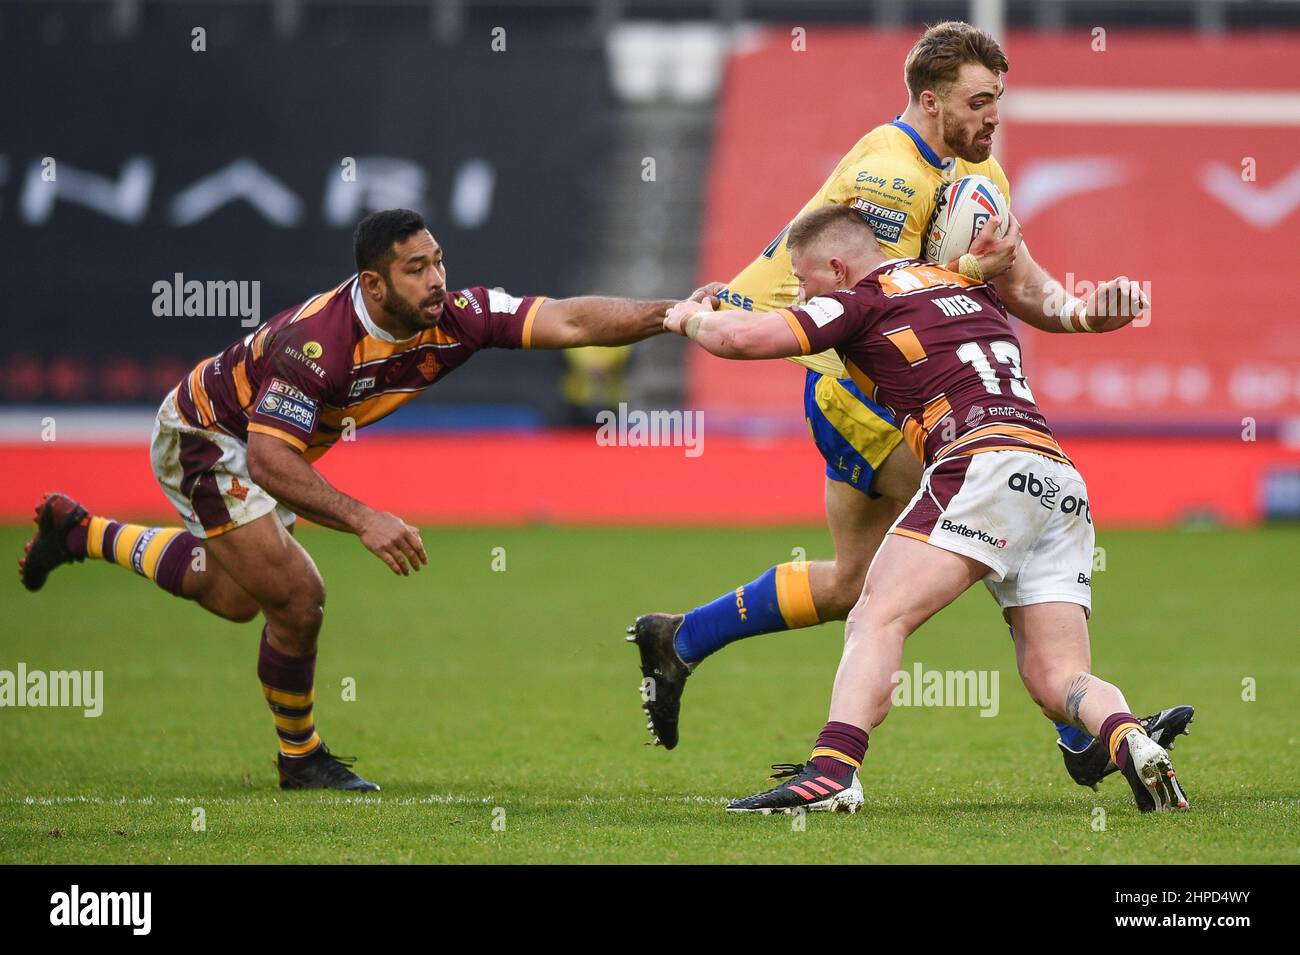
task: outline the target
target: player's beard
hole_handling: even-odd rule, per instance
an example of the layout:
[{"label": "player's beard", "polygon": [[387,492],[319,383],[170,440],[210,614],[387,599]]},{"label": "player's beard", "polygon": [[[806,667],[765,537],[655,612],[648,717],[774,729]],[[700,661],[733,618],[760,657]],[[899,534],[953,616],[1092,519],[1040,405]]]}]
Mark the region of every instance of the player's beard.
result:
[{"label": "player's beard", "polygon": [[994,133],[993,127],[982,127],[969,135],[961,125],[944,115],[942,133],[945,144],[952,153],[966,162],[979,163],[986,161],[991,155],[992,147],[977,142],[977,138]]},{"label": "player's beard", "polygon": [[[413,304],[400,295],[392,284],[386,279],[386,295],[380,305],[391,318],[414,334],[439,325],[442,315],[441,311],[437,316],[431,317],[425,314],[423,305]],[[440,296],[432,296],[424,304],[431,305],[441,302],[445,305],[446,296],[443,292]]]}]

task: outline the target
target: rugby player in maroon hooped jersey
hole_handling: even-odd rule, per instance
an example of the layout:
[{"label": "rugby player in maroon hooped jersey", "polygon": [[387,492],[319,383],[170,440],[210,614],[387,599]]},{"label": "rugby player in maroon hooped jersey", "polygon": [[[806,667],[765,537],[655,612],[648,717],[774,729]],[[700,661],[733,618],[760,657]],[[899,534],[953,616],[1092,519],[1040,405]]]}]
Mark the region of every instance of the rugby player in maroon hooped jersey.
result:
[{"label": "rugby player in maroon hooped jersey", "polygon": [[[706,312],[696,303],[682,303],[669,310],[664,324],[722,358],[783,358],[835,348],[863,393],[891,407],[925,469],[920,488],[891,528],[868,571],[862,595],[847,619],[845,643],[827,721],[806,764],[776,764],[777,778],[791,777],[779,787],[731,802],[728,811],[856,810],[864,800],[858,775],[871,732],[888,715],[908,635],[982,579],[1012,626],[1021,677],[1032,698],[1050,718],[1077,726],[1105,742],[1143,812],[1188,807],[1166,750],[1148,736],[1118,688],[1091,674],[1088,625],[1094,532],[1085,483],[1052,435],[1021,370],[1019,344],[996,292],[986,284],[917,259],[886,259],[868,225],[848,206],[827,206],[802,216],[791,227],[788,242],[803,304],[746,318],[735,312]],[[1101,331],[1124,326],[1147,305],[1136,283],[1121,282],[1116,289],[1114,314],[1101,320]]]},{"label": "rugby player in maroon hooped jersey", "polygon": [[317,639],[322,623],[326,589],[312,559],[291,534],[295,514],[355,536],[396,574],[408,575],[429,561],[418,530],[394,514],[377,511],[333,487],[311,465],[351,427],[363,427],[386,416],[486,348],[559,348],[632,343],[662,331],[663,311],[674,302],[601,297],[518,297],[483,287],[448,291],[442,251],[416,212],[398,209],[373,213],[357,224],[353,243],[358,275],[272,318],[253,333],[200,364],[166,397],[158,413],[151,448],[153,472],[185,523],[185,529],[131,525],[92,515],[67,495],[51,494],[37,507],[37,530],[18,565],[26,589],[39,590],[52,569],[66,562],[96,557],[127,567],[229,621],[244,622],[265,614],[257,670],[279,736],[280,787],[378,790],[325,748],[312,717]]}]

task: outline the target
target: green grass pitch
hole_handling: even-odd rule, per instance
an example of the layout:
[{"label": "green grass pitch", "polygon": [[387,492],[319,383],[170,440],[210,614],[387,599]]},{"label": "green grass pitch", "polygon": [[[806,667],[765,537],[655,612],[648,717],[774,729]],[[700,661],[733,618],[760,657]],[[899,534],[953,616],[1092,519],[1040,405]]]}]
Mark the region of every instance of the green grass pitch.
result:
[{"label": "green grass pitch", "polygon": [[[1163,863],[1300,862],[1300,667],[1295,530],[1100,533],[1107,569],[1095,574],[1094,671],[1122,686],[1138,714],[1185,701],[1198,707],[1192,735],[1179,741],[1174,755],[1194,808],[1187,814],[1141,817],[1121,779],[1111,776],[1096,795],[1065,776],[1051,727],[1027,698],[1017,678],[1010,642],[987,593],[971,592],[911,640],[906,666],[1000,671],[1000,713],[984,719],[972,708],[897,708],[873,738],[864,776],[867,804],[857,816],[731,817],[721,811],[726,799],[764,788],[767,763],[802,760],[824,719],[843,625],[753,639],[726,650],[699,669],[685,695],[682,743],[672,752],[645,747],[635,650],[622,639],[637,612],[694,606],[804,548],[812,556],[830,552],[825,528],[647,530],[527,528],[425,529],[432,566],[409,580],[394,577],[353,539],[315,528],[300,534],[321,568],[329,593],[318,671],[317,727],[336,752],[361,756],[357,769],[384,786],[374,799],[277,790],[274,735],[254,671],[259,624],[229,625],[117,568],[90,563],[59,570],[38,596],[5,585],[0,669],[103,670],[105,711],[95,720],[69,709],[0,709],[0,862],[920,862]],[[17,555],[28,528],[0,528],[0,552]],[[354,679],[357,699],[344,702],[340,687]],[[497,547],[505,548],[505,572],[492,570]],[[1255,681],[1256,700],[1242,700],[1245,679]],[[206,830],[192,826],[201,807]]]}]

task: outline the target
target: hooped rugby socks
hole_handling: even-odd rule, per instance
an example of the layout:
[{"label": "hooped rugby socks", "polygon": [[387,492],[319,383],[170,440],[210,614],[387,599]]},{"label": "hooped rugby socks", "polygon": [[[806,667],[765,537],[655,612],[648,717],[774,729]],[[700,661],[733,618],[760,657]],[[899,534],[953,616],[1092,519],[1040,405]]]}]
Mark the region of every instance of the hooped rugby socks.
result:
[{"label": "hooped rugby socks", "polygon": [[1129,712],[1118,712],[1106,718],[1100,728],[1099,737],[1107,742],[1112,759],[1121,772],[1127,768],[1129,760],[1128,744],[1125,738],[1129,731],[1136,729],[1144,735],[1148,735],[1136,717]]},{"label": "hooped rugby socks", "polygon": [[751,636],[811,626],[820,622],[813,600],[809,572],[810,563],[803,561],[785,563],[768,569],[757,579],[687,613],[675,637],[675,646],[683,661],[692,664],[697,663],[728,644]]},{"label": "hooped rugby socks", "polygon": [[817,740],[810,757],[809,761],[819,773],[833,777],[842,776],[850,769],[860,769],[870,740],[867,731],[859,727],[839,721],[831,721],[826,723]]},{"label": "hooped rugby socks", "polygon": [[151,527],[121,523],[101,517],[91,517],[75,525],[67,534],[66,545],[74,556],[99,559],[125,567],[155,582],[158,586],[174,595],[180,596],[185,572],[200,541],[184,529],[171,527]]},{"label": "hooped rugby socks", "polygon": [[315,654],[299,658],[283,653],[270,646],[265,626],[262,631],[257,670],[263,692],[273,716],[282,754],[291,757],[309,756],[321,743],[313,721]]}]

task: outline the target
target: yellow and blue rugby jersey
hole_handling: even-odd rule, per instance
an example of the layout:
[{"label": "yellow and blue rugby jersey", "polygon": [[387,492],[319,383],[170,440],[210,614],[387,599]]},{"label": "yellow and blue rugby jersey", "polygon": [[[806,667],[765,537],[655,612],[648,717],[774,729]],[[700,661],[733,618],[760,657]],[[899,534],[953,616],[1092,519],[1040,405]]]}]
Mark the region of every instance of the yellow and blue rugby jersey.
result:
[{"label": "yellow and blue rugby jersey", "polygon": [[[979,164],[957,159],[944,162],[910,126],[897,120],[871,130],[849,151],[816,194],[800,209],[798,215],[830,204],[847,204],[858,210],[873,228],[887,255],[892,258],[914,258],[923,256],[923,238],[934,209],[938,192],[945,184],[966,175],[977,174],[989,177],[1002,191],[1010,207],[1010,184],[995,157]],[[798,287],[785,243],[788,224],[764,251],[731,282],[722,296],[723,306],[761,312],[788,307],[797,301]],[[847,374],[842,361],[833,351],[792,359],[820,373],[842,378]]]}]

